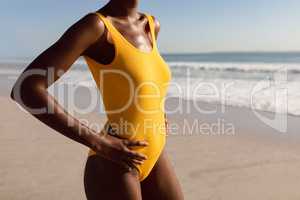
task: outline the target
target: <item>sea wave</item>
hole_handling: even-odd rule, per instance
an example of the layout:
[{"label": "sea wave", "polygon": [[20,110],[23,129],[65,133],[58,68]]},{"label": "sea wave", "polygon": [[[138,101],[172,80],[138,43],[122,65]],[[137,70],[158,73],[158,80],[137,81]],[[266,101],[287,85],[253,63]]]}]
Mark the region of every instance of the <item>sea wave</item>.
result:
[{"label": "sea wave", "polygon": [[[300,116],[300,64],[294,63],[224,63],[202,62],[168,62],[172,72],[173,78],[170,86],[168,95],[191,100],[197,100],[206,102],[210,102],[228,105],[278,113],[286,113],[293,115]],[[74,86],[91,87],[96,88],[95,83],[86,65],[83,61],[78,61],[73,68],[62,77],[58,82]],[[0,67],[0,74],[4,74],[16,76],[21,70],[16,68]],[[283,89],[287,93],[280,93]]]},{"label": "sea wave", "polygon": [[223,79],[192,79],[187,82],[186,79],[174,79],[169,89],[169,96],[181,98],[189,100],[201,101],[210,103],[214,103],[238,107],[243,107],[255,110],[266,111],[275,113],[288,114],[298,116],[300,116],[300,82],[298,81],[289,82],[281,81],[277,82],[272,80],[267,80],[255,81],[251,80]]},{"label": "sea wave", "polygon": [[257,72],[255,73],[263,72],[261,73],[270,72],[275,72],[279,70],[285,69],[288,71],[295,73],[300,73],[300,63],[231,63],[223,62],[225,63],[203,62],[168,62],[169,65],[172,69],[177,70],[182,70],[183,68],[195,70],[200,70],[221,71],[225,71],[252,72]]}]

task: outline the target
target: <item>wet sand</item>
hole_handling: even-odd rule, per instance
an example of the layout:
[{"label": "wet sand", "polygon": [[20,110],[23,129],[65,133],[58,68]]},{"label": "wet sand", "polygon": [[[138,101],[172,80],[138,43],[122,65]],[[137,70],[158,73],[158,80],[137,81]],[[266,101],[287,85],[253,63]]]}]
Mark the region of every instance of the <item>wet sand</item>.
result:
[{"label": "wet sand", "polygon": [[[218,112],[213,114],[201,114],[193,110],[189,115],[186,111],[182,113],[168,114],[169,124],[178,124],[180,128],[169,135],[166,148],[178,175],[187,200],[268,200],[300,200],[300,155],[299,118],[288,116],[288,133],[281,133],[263,123],[249,109],[226,107],[226,112],[221,112],[221,108],[217,107]],[[2,113],[0,117],[0,199],[10,199],[14,200],[29,199],[33,200],[44,199],[69,199],[80,200],[85,199],[83,184],[83,171],[87,155],[88,148],[74,142],[55,132],[21,110],[11,101],[6,97],[0,97],[0,106]],[[195,119],[202,124],[212,125],[220,120],[226,125],[230,124],[234,126],[234,134],[221,134],[203,130],[195,129],[192,134],[185,131],[184,124],[187,121],[192,123]],[[88,116],[84,115],[76,115],[78,117],[98,123],[104,123],[105,117],[94,113]],[[207,110],[215,107],[216,105],[200,103],[201,107]],[[176,99],[167,102],[167,107],[176,106]],[[272,116],[267,113],[261,113],[268,118]]]}]

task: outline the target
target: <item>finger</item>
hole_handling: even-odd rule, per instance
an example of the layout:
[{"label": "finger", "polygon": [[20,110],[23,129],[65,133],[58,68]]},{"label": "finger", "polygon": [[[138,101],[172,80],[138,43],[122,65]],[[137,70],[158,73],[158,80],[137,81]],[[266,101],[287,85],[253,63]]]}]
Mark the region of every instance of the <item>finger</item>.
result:
[{"label": "finger", "polygon": [[132,169],[132,168],[124,159],[123,161],[119,161],[118,163],[121,167],[127,171],[131,171]]},{"label": "finger", "polygon": [[145,147],[149,145],[150,144],[146,141],[139,141],[125,140],[125,143],[124,144],[128,147]]},{"label": "finger", "polygon": [[139,160],[133,159],[131,159],[131,162],[136,165],[141,165],[145,162]]},{"label": "finger", "polygon": [[130,170],[135,169],[137,168],[133,161],[129,159],[125,160],[124,160],[127,165],[129,166]]},{"label": "finger", "polygon": [[127,155],[126,156],[130,158],[138,160],[143,161],[148,159],[146,155],[142,154],[141,153],[130,150],[127,150],[126,153]]}]

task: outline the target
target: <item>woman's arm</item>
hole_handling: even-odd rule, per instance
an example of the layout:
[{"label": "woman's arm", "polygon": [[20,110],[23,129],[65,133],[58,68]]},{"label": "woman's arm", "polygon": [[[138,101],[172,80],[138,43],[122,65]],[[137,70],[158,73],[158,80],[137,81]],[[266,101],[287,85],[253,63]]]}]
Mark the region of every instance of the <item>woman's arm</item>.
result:
[{"label": "woman's arm", "polygon": [[[87,15],[72,26],[64,33],[60,39],[36,58],[25,70],[20,76],[14,86],[11,95],[12,98],[35,117],[60,133],[80,143],[90,147],[93,146],[90,139],[92,131],[66,112],[48,92],[47,88],[51,85],[62,75],[63,75],[85,50],[92,44],[103,34],[104,28],[93,15]],[[38,108],[40,111],[36,112]]]},{"label": "woman's arm", "polygon": [[60,39],[36,58],[25,70],[20,76],[14,86],[11,93],[11,97],[24,108],[35,117],[42,122],[65,136],[86,146],[91,148],[101,155],[118,163],[127,166],[136,160],[144,160],[145,156],[134,152],[127,148],[129,145],[134,146],[143,146],[148,145],[144,142],[130,141],[123,141],[110,137],[101,137],[88,127],[81,123],[67,112],[63,107],[59,105],[55,98],[48,93],[47,88],[50,86],[71,67],[71,66],[83,53],[87,49],[99,39],[103,34],[105,30],[103,22],[99,20],[96,15],[90,14],[82,18],[65,32]]}]

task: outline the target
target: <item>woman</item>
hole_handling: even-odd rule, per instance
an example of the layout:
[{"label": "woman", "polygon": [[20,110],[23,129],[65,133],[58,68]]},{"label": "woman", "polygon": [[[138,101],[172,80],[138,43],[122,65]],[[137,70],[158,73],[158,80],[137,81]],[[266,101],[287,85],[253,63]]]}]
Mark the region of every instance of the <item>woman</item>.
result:
[{"label": "woman", "polygon": [[[137,11],[139,0],[111,0],[102,8],[96,12],[85,16],[67,30],[59,40],[35,59],[26,69],[18,79],[12,91],[12,98],[26,109],[39,120],[65,136],[90,148],[90,150],[85,169],[84,183],[87,198],[91,200],[102,199],[126,199],[130,200],[143,199],[163,199],[178,200],[183,199],[181,189],[169,160],[164,150],[166,133],[165,115],[163,111],[163,102],[167,89],[167,84],[171,78],[169,69],[158,52],[156,44],[156,38],[160,28],[158,21],[148,14],[142,14]],[[98,133],[83,124],[66,112],[48,92],[47,88],[57,80],[80,56],[84,57],[102,94],[108,120],[102,131]],[[131,125],[129,129],[123,123]],[[55,77],[49,79],[50,74]]]}]

